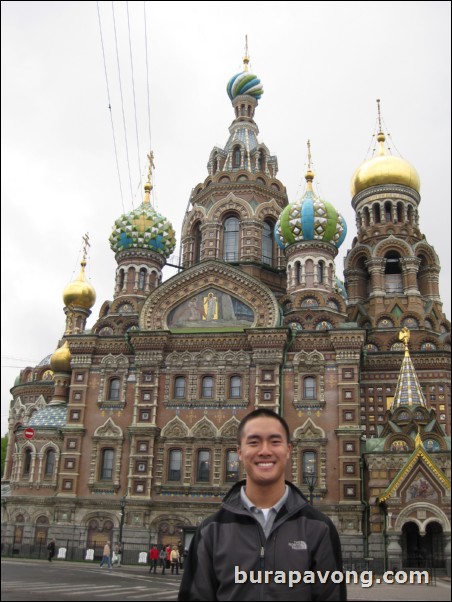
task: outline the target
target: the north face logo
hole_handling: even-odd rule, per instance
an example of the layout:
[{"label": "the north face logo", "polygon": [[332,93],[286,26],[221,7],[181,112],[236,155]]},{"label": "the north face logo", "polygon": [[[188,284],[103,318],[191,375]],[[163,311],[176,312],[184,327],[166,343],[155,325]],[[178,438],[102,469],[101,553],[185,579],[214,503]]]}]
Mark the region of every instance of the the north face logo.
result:
[{"label": "the north face logo", "polygon": [[293,550],[302,550],[307,549],[307,545],[305,541],[295,541],[293,542],[289,542],[288,546],[289,545]]}]

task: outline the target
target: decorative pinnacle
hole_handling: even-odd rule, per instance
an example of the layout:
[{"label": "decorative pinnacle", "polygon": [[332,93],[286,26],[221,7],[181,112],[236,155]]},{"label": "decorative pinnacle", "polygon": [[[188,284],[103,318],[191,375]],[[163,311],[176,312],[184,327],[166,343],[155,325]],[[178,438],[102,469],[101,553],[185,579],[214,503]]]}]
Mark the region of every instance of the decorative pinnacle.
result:
[{"label": "decorative pinnacle", "polygon": [[405,350],[405,356],[408,356],[409,354],[408,344],[410,339],[410,331],[407,327],[403,327],[399,332],[398,337],[400,341],[404,344]]},{"label": "decorative pinnacle", "polygon": [[88,247],[90,247],[89,237],[89,233],[84,233],[86,234],[82,237],[83,243],[83,254],[81,264],[83,269],[86,265],[86,260],[88,249]]},{"label": "decorative pinnacle", "polygon": [[308,192],[313,190],[312,186],[312,182],[314,178],[314,174],[312,170],[311,169],[311,146],[309,138],[307,142],[308,154],[308,169],[305,175],[305,178],[307,182],[307,188]]},{"label": "decorative pinnacle", "polygon": [[248,45],[247,34],[245,37],[245,55],[243,59],[244,67],[244,71],[248,72],[249,70],[249,60]]},{"label": "decorative pinnacle", "polygon": [[149,161],[148,174],[148,180],[144,186],[145,194],[144,200],[144,204],[150,204],[150,193],[153,187],[151,182],[153,169],[155,169],[154,159],[154,155],[152,149],[147,156]]}]

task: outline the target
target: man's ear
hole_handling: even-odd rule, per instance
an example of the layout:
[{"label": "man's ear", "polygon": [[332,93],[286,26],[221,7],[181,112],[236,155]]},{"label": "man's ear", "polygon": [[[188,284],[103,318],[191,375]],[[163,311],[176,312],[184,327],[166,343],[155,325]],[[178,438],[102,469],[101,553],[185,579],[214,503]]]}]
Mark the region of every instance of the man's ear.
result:
[{"label": "man's ear", "polygon": [[237,444],[237,452],[239,460],[243,459],[241,457],[241,448],[240,444]]}]

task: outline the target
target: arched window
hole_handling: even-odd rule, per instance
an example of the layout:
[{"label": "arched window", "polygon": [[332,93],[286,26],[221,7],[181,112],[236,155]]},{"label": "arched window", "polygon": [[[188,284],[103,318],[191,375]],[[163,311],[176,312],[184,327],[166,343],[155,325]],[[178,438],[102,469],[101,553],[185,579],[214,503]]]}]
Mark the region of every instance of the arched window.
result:
[{"label": "arched window", "polygon": [[228,450],[226,453],[226,482],[234,482],[238,481],[239,477],[239,462],[238,455],[237,451],[233,450]]},{"label": "arched window", "polygon": [[243,397],[242,396],[242,380],[240,376],[232,376],[230,380],[230,397],[235,399]]},{"label": "arched window", "polygon": [[170,451],[169,460],[169,464],[168,481],[180,481],[181,477],[182,450],[178,449],[174,449]]},{"label": "arched window", "polygon": [[114,450],[110,448],[107,448],[102,451],[102,459],[100,475],[100,480],[112,480],[113,478],[114,454]]},{"label": "arched window", "polygon": [[370,215],[368,207],[364,208],[364,226],[368,227],[370,224]]},{"label": "arched window", "polygon": [[46,477],[50,477],[53,475],[55,467],[56,455],[55,450],[51,449],[49,451],[48,449],[46,456],[45,469],[45,473],[44,473]]},{"label": "arched window", "polygon": [[273,253],[274,243],[273,238],[274,234],[273,228],[271,224],[267,222],[264,222],[263,227],[262,250],[262,260],[263,264],[269,265],[273,265]]},{"label": "arched window", "polygon": [[264,172],[265,170],[265,154],[261,152],[259,156],[258,163],[258,168],[260,172]]},{"label": "arched window", "polygon": [[235,147],[233,151],[233,168],[240,168],[241,164],[241,154],[240,147]]},{"label": "arched window", "polygon": [[176,377],[175,381],[174,392],[174,397],[180,399],[185,399],[186,395],[186,381],[185,377],[179,376],[180,377]]},{"label": "arched window", "polygon": [[108,399],[111,401],[117,401],[119,400],[120,388],[120,379],[116,378],[114,378],[110,380],[109,387],[109,392]]},{"label": "arched window", "polygon": [[198,221],[193,228],[193,259],[194,263],[198,263],[201,258],[201,241],[202,243],[201,225]]},{"label": "arched window", "polygon": [[304,399],[315,399],[316,397],[316,382],[315,378],[311,377],[305,377],[303,383],[303,395]]},{"label": "arched window", "polygon": [[324,281],[324,263],[321,261],[319,261],[318,266],[318,283],[322,284]]},{"label": "arched window", "polygon": [[205,376],[202,380],[202,398],[212,398],[213,396],[213,377],[209,376]]},{"label": "arched window", "polygon": [[298,260],[295,265],[295,284],[300,284],[301,280],[301,264]]},{"label": "arched window", "polygon": [[381,206],[377,203],[374,203],[373,207],[374,215],[374,222],[377,224],[381,222],[380,207]]},{"label": "arched window", "polygon": [[385,289],[386,293],[403,293],[403,287],[402,272],[400,264],[400,255],[394,251],[389,251],[384,258],[386,259],[385,266]]},{"label": "arched window", "polygon": [[30,475],[31,466],[31,462],[32,452],[30,448],[25,449],[24,459],[23,472],[23,476]]},{"label": "arched window", "polygon": [[202,482],[210,482],[210,467],[211,463],[210,458],[210,451],[206,450],[201,450],[198,452],[197,465],[197,481]]},{"label": "arched window", "polygon": [[400,223],[404,222],[403,221],[403,204],[402,202],[398,202],[397,205],[397,221]]},{"label": "arched window", "polygon": [[314,475],[317,475],[317,455],[315,451],[304,451],[302,458],[303,482],[305,484],[308,482],[307,477]]},{"label": "arched window", "polygon": [[119,273],[119,287],[121,290],[124,286],[125,278],[125,274],[123,269],[121,269]]},{"label": "arched window", "polygon": [[139,290],[144,290],[145,286],[146,274],[146,270],[145,268],[141,268],[139,272],[139,281],[138,286]]},{"label": "arched window", "polygon": [[228,217],[224,222],[223,258],[227,261],[238,261],[239,239],[239,228],[240,224],[237,217]]},{"label": "arched window", "polygon": [[388,201],[384,204],[385,218],[386,222],[388,223],[392,222],[392,203]]}]

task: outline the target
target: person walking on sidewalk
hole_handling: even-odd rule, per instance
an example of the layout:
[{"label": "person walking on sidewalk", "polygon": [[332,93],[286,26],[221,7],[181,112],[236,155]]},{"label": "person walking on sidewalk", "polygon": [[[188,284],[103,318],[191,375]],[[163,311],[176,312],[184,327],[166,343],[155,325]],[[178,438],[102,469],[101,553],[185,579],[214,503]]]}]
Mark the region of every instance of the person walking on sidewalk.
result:
[{"label": "person walking on sidewalk", "polygon": [[110,541],[107,541],[104,547],[103,552],[103,556],[99,566],[101,567],[103,566],[106,561],[108,569],[111,569],[111,563],[110,558],[111,554]]}]

